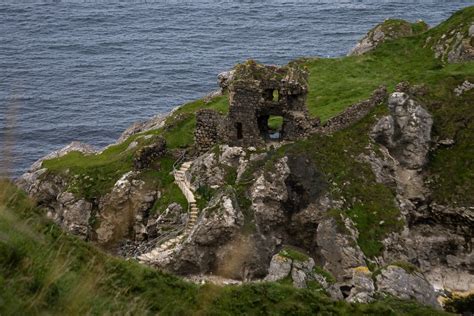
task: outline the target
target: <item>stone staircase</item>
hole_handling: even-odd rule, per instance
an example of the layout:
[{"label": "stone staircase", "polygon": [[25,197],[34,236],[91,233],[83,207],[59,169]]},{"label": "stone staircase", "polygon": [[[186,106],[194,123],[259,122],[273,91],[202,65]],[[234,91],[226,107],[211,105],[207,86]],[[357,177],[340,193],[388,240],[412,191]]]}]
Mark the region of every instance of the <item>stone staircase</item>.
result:
[{"label": "stone staircase", "polygon": [[199,213],[199,209],[197,205],[193,191],[191,187],[188,171],[192,163],[191,161],[182,163],[179,169],[173,171],[175,182],[185,196],[188,203],[188,209],[189,217],[185,227],[179,235],[170,238],[161,243],[161,244],[149,252],[143,254],[138,257],[139,261],[151,263],[160,258],[163,253],[168,253],[184,240],[191,232],[197,221]]}]

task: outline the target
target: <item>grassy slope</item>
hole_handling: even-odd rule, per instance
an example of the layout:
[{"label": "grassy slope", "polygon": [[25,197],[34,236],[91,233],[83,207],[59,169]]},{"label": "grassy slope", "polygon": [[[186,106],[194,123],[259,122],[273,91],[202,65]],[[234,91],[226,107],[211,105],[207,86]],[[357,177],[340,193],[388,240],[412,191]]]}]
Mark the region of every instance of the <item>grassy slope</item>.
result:
[{"label": "grassy slope", "polygon": [[197,286],[130,261],[125,261],[108,256],[89,244],[62,233],[60,229],[44,218],[39,210],[20,192],[7,182],[0,182],[0,289],[0,315],[30,315],[45,314],[49,315],[120,314],[146,315],[151,314],[176,315],[313,315],[318,313],[332,315],[445,315],[440,312],[409,302],[387,299],[368,305],[331,301],[317,289],[298,290],[291,286],[274,283],[250,284],[238,287]]}]

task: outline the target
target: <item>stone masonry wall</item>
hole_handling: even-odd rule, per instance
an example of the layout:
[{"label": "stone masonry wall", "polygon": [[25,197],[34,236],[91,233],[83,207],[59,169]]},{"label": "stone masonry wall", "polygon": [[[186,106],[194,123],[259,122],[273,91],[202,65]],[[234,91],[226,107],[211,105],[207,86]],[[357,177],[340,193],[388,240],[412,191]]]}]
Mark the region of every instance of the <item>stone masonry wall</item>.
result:
[{"label": "stone masonry wall", "polygon": [[207,109],[203,109],[198,111],[196,115],[196,126],[194,134],[195,140],[196,145],[199,152],[204,152],[212,148],[220,139],[219,134],[222,130],[221,126],[224,120],[223,116],[217,112],[213,110]]}]

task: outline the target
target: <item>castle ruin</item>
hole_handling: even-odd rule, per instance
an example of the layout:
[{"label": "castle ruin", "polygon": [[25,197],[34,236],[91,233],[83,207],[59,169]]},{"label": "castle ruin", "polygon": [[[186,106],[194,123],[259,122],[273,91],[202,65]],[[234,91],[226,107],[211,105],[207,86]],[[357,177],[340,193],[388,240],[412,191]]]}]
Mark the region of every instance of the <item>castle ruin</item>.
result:
[{"label": "castle ruin", "polygon": [[260,146],[271,141],[293,141],[308,136],[319,124],[319,119],[310,118],[305,104],[308,91],[308,73],[297,66],[286,66],[282,67],[262,65],[251,60],[235,67],[231,78],[226,82],[229,98],[229,111],[226,117],[213,110],[207,109],[200,110],[197,114],[195,137],[196,145],[199,151],[209,150],[212,146],[218,143],[224,143],[236,146]]}]

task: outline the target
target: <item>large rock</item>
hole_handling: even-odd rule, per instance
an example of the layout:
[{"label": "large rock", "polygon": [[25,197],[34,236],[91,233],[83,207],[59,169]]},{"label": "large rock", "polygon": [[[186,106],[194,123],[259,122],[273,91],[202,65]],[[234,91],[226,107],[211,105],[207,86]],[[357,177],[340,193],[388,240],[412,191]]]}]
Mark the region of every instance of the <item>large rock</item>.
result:
[{"label": "large rock", "polygon": [[64,229],[84,239],[90,236],[90,225],[89,220],[91,216],[92,206],[93,204],[83,199],[77,199],[71,192],[63,192],[58,196],[59,208],[59,212],[52,217],[56,216],[56,222],[59,222]]},{"label": "large rock", "polygon": [[353,269],[352,283],[352,287],[349,296],[345,299],[350,302],[361,303],[368,303],[374,300],[375,286],[372,278],[372,274],[367,267],[363,266],[364,267],[358,267]]},{"label": "large rock", "polygon": [[[433,120],[430,114],[420,105],[410,98],[408,94],[401,92],[395,92],[389,98],[389,107],[390,115],[380,119],[371,132],[371,136],[375,141],[381,145],[381,152],[385,155],[383,160],[373,157],[368,159],[376,173],[378,179],[394,179],[399,193],[405,200],[426,200],[426,194],[422,172],[427,160],[427,155],[430,148],[431,140],[431,131]],[[383,180],[383,182],[389,182],[389,180]],[[388,172],[390,174],[382,174]]]},{"label": "large rock", "polygon": [[327,218],[319,224],[317,231],[317,241],[320,251],[325,263],[324,267],[334,275],[339,282],[346,282],[352,279],[352,269],[358,267],[365,266],[365,257],[357,243],[357,231],[349,220],[338,219],[339,223],[333,218]]},{"label": "large rock", "polygon": [[[155,265],[175,273],[187,275],[191,274],[210,273],[215,273],[221,270],[225,270],[232,278],[240,278],[244,267],[240,266],[234,266],[235,270],[231,271],[226,270],[223,266],[231,262],[230,258],[234,258],[236,249],[233,247],[226,247],[234,240],[240,238],[240,230],[244,220],[243,214],[238,207],[234,193],[231,191],[221,191],[214,196],[207,207],[202,210],[199,218],[184,242],[171,251],[165,252],[153,263]],[[253,245],[248,244],[250,248]]]},{"label": "large rock", "polygon": [[235,70],[228,70],[230,71],[225,71],[218,74],[217,78],[218,80],[218,84],[222,91],[226,91],[235,74]]},{"label": "large rock", "polygon": [[404,269],[400,267],[392,265],[390,265],[382,270],[376,277],[376,281],[377,291],[381,293],[389,294],[401,299],[413,299],[423,304],[435,307],[439,307],[434,289],[431,285],[421,274],[414,272],[409,273]]},{"label": "large rock", "polygon": [[390,115],[383,118],[374,126],[372,133],[372,137],[378,142],[388,148],[391,155],[404,167],[410,169],[418,169],[424,166],[431,141],[431,129],[433,122],[431,115],[405,93],[401,92],[395,92],[389,98],[389,107]]},{"label": "large rock", "polygon": [[[44,200],[49,200],[49,195],[56,197],[56,196],[64,190],[58,187],[65,185],[63,180],[62,180],[57,177],[50,177],[48,178],[44,177],[47,170],[41,166],[45,160],[48,160],[61,157],[71,152],[79,152],[85,155],[90,155],[96,153],[96,151],[92,146],[75,141],[58,150],[52,152],[36,161],[16,182],[17,185],[40,202]],[[47,195],[44,197],[41,195],[43,194]]]},{"label": "large rock", "polygon": [[[427,222],[423,224],[418,224],[405,229],[401,234],[393,234],[387,238],[384,242],[385,249],[383,257],[385,262],[402,261],[415,263],[419,269],[430,283],[437,289],[446,289],[452,291],[468,291],[474,289],[474,276],[471,272],[474,268],[474,251],[467,245],[472,242],[472,238],[463,233],[458,233],[447,225],[447,220],[438,223],[434,222],[434,213]],[[465,222],[458,226],[460,229],[463,226],[471,225],[471,230],[474,225],[472,220],[464,216]],[[459,217],[461,223],[463,217]],[[438,205],[436,210],[439,210]]]},{"label": "large rock", "polygon": [[451,63],[471,61],[474,60],[474,24],[472,24],[468,27],[464,24],[453,25],[449,30],[439,36],[427,38],[426,45],[431,47],[435,53],[435,57],[447,62]]},{"label": "large rock", "polygon": [[273,282],[276,281],[281,280],[285,278],[290,275],[292,268],[292,264],[293,260],[280,254],[277,254],[272,257],[268,271],[268,275],[266,276],[264,280]]},{"label": "large rock", "polygon": [[[158,195],[156,190],[148,188],[143,181],[138,179],[139,172],[128,172],[121,177],[115,184],[111,192],[102,197],[99,204],[99,211],[98,218],[99,226],[96,230],[97,240],[100,244],[108,244],[116,242],[125,237],[142,240],[146,237],[146,222],[149,210],[152,206]],[[133,231],[134,236],[129,236],[129,231]]]},{"label": "large rock", "polygon": [[115,144],[119,144],[123,142],[133,135],[144,132],[161,128],[165,125],[166,118],[174,112],[178,107],[175,107],[170,113],[166,114],[160,114],[155,116],[148,120],[142,122],[138,122],[134,123],[125,130],[121,135]]},{"label": "large rock", "polygon": [[[266,281],[276,281],[283,280],[286,278],[291,278],[293,285],[298,288],[307,288],[307,281],[314,281],[315,279],[313,268],[315,267],[315,263],[312,258],[304,256],[301,258],[292,258],[287,254],[286,250],[283,250],[273,256],[268,271],[268,275],[263,279]],[[324,280],[324,285],[327,286],[327,284]]]}]

